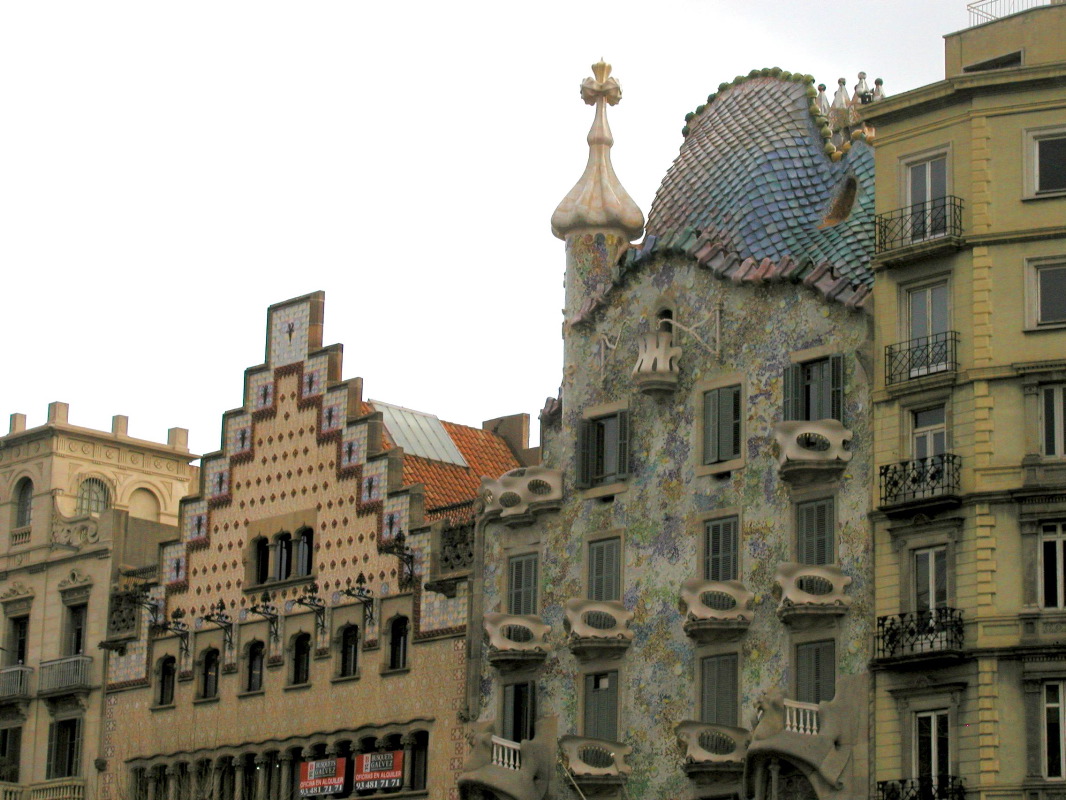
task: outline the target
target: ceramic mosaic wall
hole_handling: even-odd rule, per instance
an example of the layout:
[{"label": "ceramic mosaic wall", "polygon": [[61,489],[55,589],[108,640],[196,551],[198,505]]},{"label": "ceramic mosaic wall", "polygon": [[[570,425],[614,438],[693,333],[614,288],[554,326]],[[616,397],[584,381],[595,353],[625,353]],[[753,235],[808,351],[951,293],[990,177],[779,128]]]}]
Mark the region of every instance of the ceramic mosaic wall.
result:
[{"label": "ceramic mosaic wall", "polygon": [[[824,492],[836,497],[838,555],[853,601],[837,632],[838,675],[864,672],[871,633],[870,537],[865,519],[871,483],[870,455],[868,319],[806,287],[787,283],[736,285],[719,279],[688,257],[654,258],[612,291],[590,321],[567,331],[561,418],[543,428],[544,466],[563,470],[567,496],[561,511],[537,519],[541,558],[540,610],[544,621],[552,626],[553,649],[539,678],[538,714],[558,717],[559,735],[582,733],[580,698],[582,666],[564,645],[563,606],[568,599],[587,597],[585,550],[588,537],[616,530],[624,539],[623,604],[635,613],[633,644],[615,664],[620,671],[620,739],[634,748],[627,791],[632,798],[677,798],[691,791],[673,728],[684,720],[699,719],[698,648],[683,631],[679,599],[682,582],[701,574],[702,516],[718,509],[738,508],[742,524],[741,580],[756,595],[753,625],[732,650],[741,653],[741,725],[751,729],[757,695],[776,686],[793,696],[790,630],[778,619],[774,577],[779,563],[794,560],[793,502],[789,486],[780,478],[772,426],[782,419],[783,374],[793,352],[828,345],[844,355],[845,385],[844,425],[853,432],[853,456],[836,489]],[[622,401],[629,403],[632,464],[627,486],[609,502],[580,498],[574,489],[577,426],[587,408]],[[702,461],[696,428],[702,400],[699,383],[741,372],[747,398],[743,425],[745,466],[722,478],[696,474]],[[682,347],[677,390],[655,397],[637,392],[631,373],[638,356],[638,336],[650,331],[661,308],[672,308],[675,322],[674,344]],[[485,611],[506,611],[506,547],[524,533],[492,523],[486,531]],[[487,664],[481,675],[481,720],[494,720],[499,705],[499,673]],[[582,248],[569,241],[568,250],[572,275],[588,275],[598,255],[594,241]],[[571,319],[580,308],[583,292],[576,292],[566,312]]]}]

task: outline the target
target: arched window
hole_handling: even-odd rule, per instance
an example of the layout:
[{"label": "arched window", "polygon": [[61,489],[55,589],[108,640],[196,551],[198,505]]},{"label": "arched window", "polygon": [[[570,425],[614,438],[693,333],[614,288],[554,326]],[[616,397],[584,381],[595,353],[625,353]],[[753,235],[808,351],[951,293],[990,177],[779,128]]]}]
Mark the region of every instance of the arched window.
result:
[{"label": "arched window", "polygon": [[157,699],[158,705],[163,706],[172,705],[174,702],[175,686],[177,667],[176,660],[173,656],[166,656],[161,659],[159,667],[159,677]]},{"label": "arched window", "polygon": [[403,669],[407,667],[409,624],[407,618],[402,616],[394,619],[390,624],[389,663],[389,669]]},{"label": "arched window", "polygon": [[263,674],[265,647],[262,641],[254,641],[248,645],[247,654],[247,668],[245,686],[245,690],[249,692],[256,692],[263,689]]},{"label": "arched window", "polygon": [[339,673],[340,677],[351,677],[356,675],[358,670],[359,626],[349,625],[342,630],[340,640],[340,668]]},{"label": "arched window", "polygon": [[15,528],[29,527],[31,523],[32,511],[33,483],[29,478],[24,478],[18,485],[16,492],[16,501]]},{"label": "arched window", "polygon": [[309,683],[309,676],[311,649],[311,634],[303,633],[296,636],[293,642],[293,653],[292,684],[296,685]]},{"label": "arched window", "polygon": [[200,694],[201,698],[212,698],[218,696],[218,689],[220,662],[220,652],[216,649],[209,649],[204,653],[202,661]]},{"label": "arched window", "polygon": [[314,535],[311,529],[306,527],[297,532],[295,571],[295,575],[300,576],[308,576],[312,574],[313,542]]},{"label": "arched window", "polygon": [[292,570],[293,543],[290,533],[281,533],[275,538],[276,556],[276,561],[275,580],[286,580],[291,576]]},{"label": "arched window", "polygon": [[81,482],[78,490],[76,510],[77,514],[102,513],[110,507],[110,494],[106,485],[102,480],[95,478],[89,478]]},{"label": "arched window", "polygon": [[256,584],[263,584],[270,580],[270,545],[268,541],[265,537],[258,537],[253,544],[254,550],[253,560],[254,566],[254,580]]},{"label": "arched window", "polygon": [[673,330],[673,311],[669,308],[662,308],[657,315],[657,330],[663,332],[672,334]]}]

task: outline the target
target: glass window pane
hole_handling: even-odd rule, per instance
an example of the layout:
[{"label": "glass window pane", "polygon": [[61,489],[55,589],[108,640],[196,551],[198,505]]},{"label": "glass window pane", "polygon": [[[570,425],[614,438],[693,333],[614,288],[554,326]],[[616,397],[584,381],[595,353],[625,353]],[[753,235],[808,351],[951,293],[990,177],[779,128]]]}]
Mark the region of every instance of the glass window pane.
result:
[{"label": "glass window pane", "polygon": [[1044,606],[1050,608],[1059,607],[1058,596],[1059,592],[1058,585],[1058,577],[1057,558],[1058,544],[1057,540],[1043,541],[1042,555],[1043,563],[1043,586]]},{"label": "glass window pane", "polygon": [[928,306],[929,295],[927,289],[921,289],[910,292],[910,308],[911,324],[910,339],[919,338],[928,336],[930,332]]},{"label": "glass window pane", "polygon": [[931,319],[930,334],[945,333],[948,329],[948,297],[946,284],[939,284],[930,288],[930,301]]},{"label": "glass window pane", "polygon": [[930,184],[929,198],[932,200],[943,198],[947,195],[946,174],[946,158],[941,157],[928,162],[930,176],[929,180]]},{"label": "glass window pane", "polygon": [[1044,268],[1039,270],[1039,322],[1044,323],[1062,322],[1066,321],[1066,266]]},{"label": "glass window pane", "polygon": [[1039,176],[1038,191],[1054,191],[1066,189],[1066,138],[1050,138],[1038,141],[1038,170]]}]

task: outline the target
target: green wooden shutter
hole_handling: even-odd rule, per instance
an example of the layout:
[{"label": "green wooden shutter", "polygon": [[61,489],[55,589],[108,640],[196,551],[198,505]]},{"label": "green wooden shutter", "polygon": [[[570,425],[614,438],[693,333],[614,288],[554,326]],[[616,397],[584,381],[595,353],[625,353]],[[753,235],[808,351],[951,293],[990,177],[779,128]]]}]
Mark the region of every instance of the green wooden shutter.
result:
[{"label": "green wooden shutter", "polygon": [[723,416],[719,434],[721,442],[719,449],[720,454],[724,460],[739,458],[741,454],[741,395],[740,386],[734,386],[723,390],[724,396],[721,405],[727,413]]},{"label": "green wooden shutter", "polygon": [[787,421],[792,420],[798,420],[802,418],[802,404],[801,400],[803,383],[802,365],[796,364],[785,367],[784,376],[783,418]]},{"label": "green wooden shutter", "polygon": [[843,422],[843,357],[840,355],[834,355],[829,358],[830,370],[830,405],[832,418],[837,420]]},{"label": "green wooden shutter", "polygon": [[821,565],[834,563],[836,559],[834,536],[834,502],[832,497],[797,505],[797,558],[800,563],[811,565]]},{"label": "green wooden shutter", "polygon": [[610,601],[620,599],[620,540],[616,538],[592,542],[589,546],[589,599],[599,601]]},{"label": "green wooden shutter", "polygon": [[832,700],[835,694],[835,641],[829,640],[798,645],[796,649],[797,671],[797,698],[800,702],[817,703]]},{"label": "green wooden shutter", "polygon": [[594,442],[592,420],[583,419],[578,422],[578,434],[576,460],[577,464],[577,488],[587,488],[591,486],[592,478],[593,452]]},{"label": "green wooden shutter", "polygon": [[736,579],[738,572],[738,519],[733,517],[709,521],[705,529],[705,563],[704,576],[706,580],[723,581]]},{"label": "green wooden shutter", "polygon": [[819,682],[818,699],[814,702],[822,702],[832,700],[835,695],[835,668],[836,664],[835,653],[835,644],[832,640],[818,643],[818,678]]},{"label": "green wooden shutter", "polygon": [[612,672],[587,675],[585,679],[585,698],[584,731],[585,737],[617,741],[617,671]]},{"label": "green wooden shutter", "polygon": [[617,417],[617,458],[616,479],[622,480],[628,477],[630,470],[629,431],[628,411],[623,410],[618,412]]},{"label": "green wooden shutter", "polygon": [[509,610],[510,614],[526,615],[536,613],[537,563],[538,558],[536,554],[527,554],[511,558],[509,562]]},{"label": "green wooden shutter", "polygon": [[56,761],[57,753],[57,723],[53,721],[49,726],[48,737],[48,747],[46,769],[46,779],[52,779],[57,777],[57,765]]},{"label": "green wooden shutter", "polygon": [[503,687],[503,715],[501,735],[505,738],[514,741],[518,741],[515,732],[515,717],[514,713],[515,703],[515,694],[516,688],[514,684],[508,684]]},{"label": "green wooden shutter", "polygon": [[738,718],[738,659],[736,654],[726,654],[702,659],[701,720],[706,723],[736,726]]},{"label": "green wooden shutter", "polygon": [[712,464],[720,461],[719,450],[719,434],[718,430],[719,416],[719,390],[712,390],[704,393],[703,436],[703,464]]},{"label": "green wooden shutter", "polygon": [[71,777],[80,775],[80,767],[83,731],[83,718],[76,718],[74,722],[72,733],[74,739],[72,749],[72,758],[69,767],[69,774]]}]

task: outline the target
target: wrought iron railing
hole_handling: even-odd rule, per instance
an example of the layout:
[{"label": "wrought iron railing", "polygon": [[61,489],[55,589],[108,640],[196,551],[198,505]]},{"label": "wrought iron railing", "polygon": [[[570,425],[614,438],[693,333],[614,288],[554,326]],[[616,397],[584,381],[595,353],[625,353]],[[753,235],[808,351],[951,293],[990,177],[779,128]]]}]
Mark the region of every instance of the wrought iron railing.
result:
[{"label": "wrought iron railing", "polygon": [[931,499],[957,494],[960,486],[961,460],[959,456],[952,454],[941,454],[882,466],[879,473],[881,506],[888,506],[920,500]]},{"label": "wrought iron railing", "polygon": [[41,663],[38,690],[41,693],[87,688],[90,683],[90,672],[92,661],[91,656],[79,655]]},{"label": "wrought iron railing", "polygon": [[965,800],[965,791],[960,777],[948,775],[877,782],[877,800]]},{"label": "wrought iron railing", "polygon": [[930,336],[917,338],[904,342],[886,346],[886,384],[892,384],[927,375],[958,370],[957,354],[958,332],[948,331]]},{"label": "wrought iron railing", "polygon": [[975,0],[966,6],[969,13],[969,26],[975,26],[1016,13],[1040,6],[1054,4],[1057,0]]},{"label": "wrought iron railing", "polygon": [[937,608],[924,611],[879,617],[877,624],[877,658],[894,658],[955,650],[963,648],[964,631],[961,611],[953,608]]},{"label": "wrought iron railing", "polygon": [[29,680],[33,671],[32,667],[20,666],[13,666],[0,669],[0,699],[23,697],[29,695]]},{"label": "wrought iron railing", "polygon": [[876,238],[875,253],[882,253],[917,243],[945,236],[960,236],[962,232],[963,199],[953,196],[946,196],[877,215],[876,220]]}]

